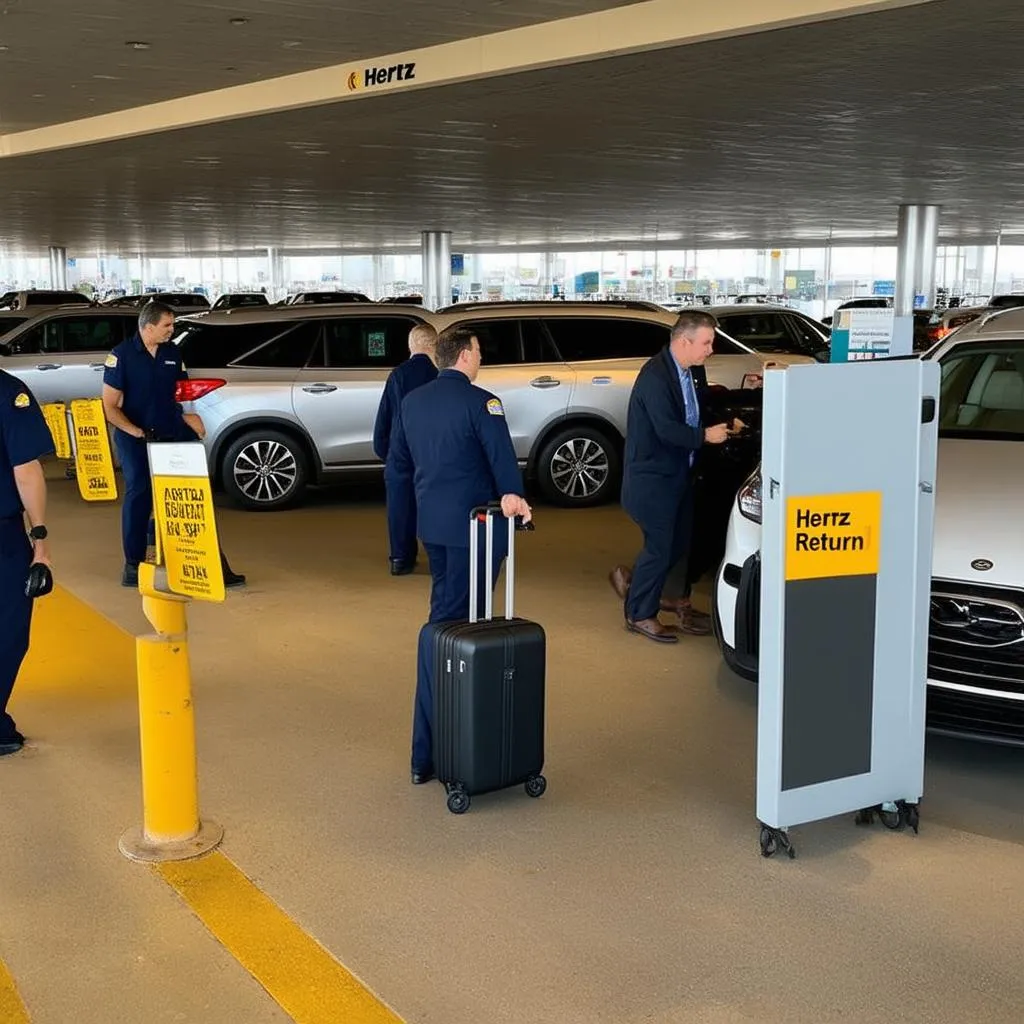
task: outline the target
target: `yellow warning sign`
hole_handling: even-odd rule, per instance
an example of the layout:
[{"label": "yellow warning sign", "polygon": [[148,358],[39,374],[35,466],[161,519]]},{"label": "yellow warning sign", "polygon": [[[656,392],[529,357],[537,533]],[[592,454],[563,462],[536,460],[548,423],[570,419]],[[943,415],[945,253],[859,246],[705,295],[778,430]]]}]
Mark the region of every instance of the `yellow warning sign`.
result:
[{"label": "yellow warning sign", "polygon": [[76,473],[81,495],[87,501],[112,501],[117,499],[117,487],[107,425],[101,399],[75,400],[71,403],[72,420],[74,428]]},{"label": "yellow warning sign", "polygon": [[67,409],[65,403],[49,403],[42,405],[42,411],[54,442],[56,456],[61,459],[68,459],[72,458],[72,452],[67,420]]},{"label": "yellow warning sign", "polygon": [[786,549],[786,580],[816,579],[845,576],[878,574],[879,564],[882,503],[881,491],[788,498],[787,510]]},{"label": "yellow warning sign", "polygon": [[200,600],[219,602],[226,599],[210,480],[203,446],[199,443],[151,444],[149,448],[158,548],[166,567],[168,584],[172,592]]}]

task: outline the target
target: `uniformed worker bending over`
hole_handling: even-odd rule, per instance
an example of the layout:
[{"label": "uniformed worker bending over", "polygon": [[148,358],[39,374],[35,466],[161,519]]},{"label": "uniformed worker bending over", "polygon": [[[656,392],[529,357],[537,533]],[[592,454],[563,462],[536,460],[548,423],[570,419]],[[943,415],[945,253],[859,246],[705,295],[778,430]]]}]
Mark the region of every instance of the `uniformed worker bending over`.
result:
[{"label": "uniformed worker bending over", "polygon": [[[192,442],[201,439],[203,429],[199,416],[185,414],[176,398],[177,383],[188,378],[178,347],[170,341],[174,331],[175,315],[170,306],[151,300],[141,310],[138,321],[138,333],[115,347],[106,360],[102,397],[106,419],[115,429],[115,443],[124,476],[125,494],[122,509],[122,535],[124,558],[122,585],[134,588],[138,587],[138,566],[145,559],[152,506],[152,491],[147,449],[147,441]],[[245,576],[232,572],[222,552],[221,557],[225,586],[232,587],[244,584]]]},{"label": "uniformed worker bending over", "polygon": [[[0,756],[16,753],[24,745],[24,738],[7,712],[7,705],[22,663],[29,648],[32,599],[26,586],[31,566],[37,563],[50,565],[45,521],[47,491],[43,469],[39,460],[54,451],[52,437],[34,395],[16,378],[0,370],[0,616]],[[26,534],[25,517],[31,530]]]},{"label": "uniformed worker bending over", "polygon": [[[441,332],[436,349],[438,379],[415,390],[403,400],[391,442],[397,470],[413,474],[418,518],[418,533],[426,551],[432,578],[429,623],[468,619],[469,610],[469,515],[473,509],[500,500],[503,515],[530,521],[531,511],[523,495],[523,481],[500,399],[473,384],[482,361],[477,337],[465,329],[451,328]],[[415,785],[429,781],[434,775],[432,746],[433,632],[425,628],[420,635],[412,749],[412,780]],[[478,607],[482,607],[486,586],[493,587],[507,550],[507,531],[495,530],[494,559],[489,581],[483,566],[485,544],[479,544],[480,560]]]},{"label": "uniformed worker bending over", "polygon": [[378,410],[374,429],[373,446],[376,456],[385,463],[385,481],[391,575],[411,574],[417,561],[417,533],[416,502],[412,473],[398,470],[391,452],[391,438],[403,399],[415,389],[434,380],[437,376],[434,356],[437,339],[437,331],[430,324],[419,324],[412,328],[409,337],[410,358],[394,369],[388,377]]}]

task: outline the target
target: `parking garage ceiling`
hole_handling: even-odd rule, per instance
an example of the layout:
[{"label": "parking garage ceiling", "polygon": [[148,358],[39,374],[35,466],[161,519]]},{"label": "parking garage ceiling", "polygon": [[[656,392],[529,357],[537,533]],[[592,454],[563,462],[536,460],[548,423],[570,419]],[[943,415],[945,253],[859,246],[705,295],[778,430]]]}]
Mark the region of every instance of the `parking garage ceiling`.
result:
[{"label": "parking garage ceiling", "polygon": [[[1,238],[7,250],[33,252],[51,241],[74,253],[250,250],[273,243],[291,250],[331,246],[364,251],[416,245],[422,228],[450,228],[455,248],[635,243],[711,248],[741,244],[819,244],[825,240],[892,236],[899,202],[941,203],[944,237],[990,242],[997,231],[1024,236],[1024,144],[1013,128],[1019,93],[1018,42],[1024,35],[1024,5],[1018,0],[936,0],[921,6],[541,70],[297,110],[0,161]],[[43,71],[3,67],[2,96],[21,95],[32,74],[63,86],[141,54],[153,76],[130,69],[118,90],[102,92],[105,108],[219,87],[230,66],[263,76],[615,5],[583,0],[506,4],[477,0],[426,5],[407,0],[369,0],[337,6],[326,0],[249,0],[215,9],[216,32],[206,4],[176,4],[173,32],[157,25],[157,4],[98,0],[81,19],[114,18],[118,63],[97,62],[98,41]],[[25,99],[11,105],[11,118],[22,125],[82,114],[66,95],[34,117]],[[161,51],[126,51],[124,39],[161,33]],[[11,0],[9,14],[0,18],[0,42],[15,38],[5,28],[23,14]],[[192,26],[179,19],[179,9],[197,12]],[[230,26],[230,17],[249,17],[246,25]]]}]

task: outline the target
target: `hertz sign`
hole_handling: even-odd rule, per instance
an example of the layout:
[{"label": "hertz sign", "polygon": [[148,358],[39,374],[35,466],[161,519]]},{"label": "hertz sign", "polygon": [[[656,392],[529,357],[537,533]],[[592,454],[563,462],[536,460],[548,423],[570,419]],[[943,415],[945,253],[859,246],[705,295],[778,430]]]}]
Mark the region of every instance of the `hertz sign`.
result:
[{"label": "hertz sign", "polygon": [[416,62],[380,67],[373,67],[367,68],[360,72],[354,71],[348,75],[347,83],[349,91],[356,91],[360,89],[400,82],[415,80]]}]

